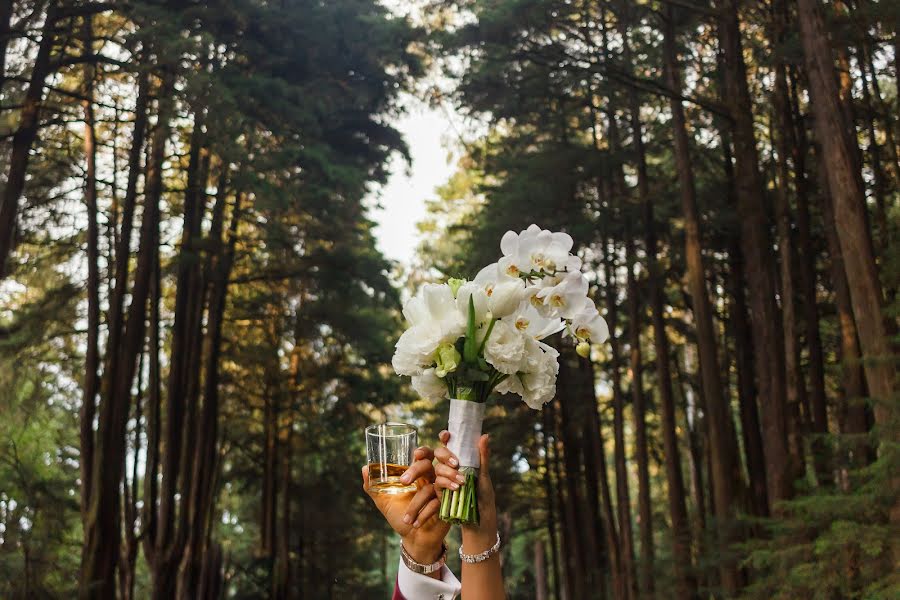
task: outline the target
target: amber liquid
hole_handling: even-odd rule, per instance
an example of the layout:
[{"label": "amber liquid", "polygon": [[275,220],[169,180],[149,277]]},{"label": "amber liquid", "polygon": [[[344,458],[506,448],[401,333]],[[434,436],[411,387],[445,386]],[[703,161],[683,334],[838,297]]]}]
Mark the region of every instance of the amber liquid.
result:
[{"label": "amber liquid", "polygon": [[415,483],[407,484],[400,481],[400,477],[409,468],[407,466],[390,463],[370,463],[368,467],[369,471],[370,490],[375,493],[400,494],[417,490]]}]

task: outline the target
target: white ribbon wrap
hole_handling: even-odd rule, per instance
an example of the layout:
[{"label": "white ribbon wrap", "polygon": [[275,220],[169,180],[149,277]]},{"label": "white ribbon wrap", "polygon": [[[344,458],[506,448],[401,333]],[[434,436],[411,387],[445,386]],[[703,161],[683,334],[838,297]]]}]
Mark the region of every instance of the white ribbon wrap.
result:
[{"label": "white ribbon wrap", "polygon": [[458,457],[461,467],[480,467],[480,459],[478,444],[481,435],[485,408],[485,404],[480,402],[451,399],[448,423],[448,430],[451,435],[447,448]]}]

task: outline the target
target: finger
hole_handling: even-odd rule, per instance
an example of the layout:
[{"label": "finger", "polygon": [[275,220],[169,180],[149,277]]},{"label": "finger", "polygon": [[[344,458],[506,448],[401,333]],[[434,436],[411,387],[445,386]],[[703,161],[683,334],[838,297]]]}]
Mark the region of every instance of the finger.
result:
[{"label": "finger", "polygon": [[450,491],[459,489],[460,485],[455,479],[440,476],[435,478],[434,486],[436,490],[443,490],[447,489],[452,490]]},{"label": "finger", "polygon": [[450,450],[445,447],[442,447],[435,450],[434,454],[436,459],[442,463],[447,464],[454,468],[459,466],[459,462],[457,457]]},{"label": "finger", "polygon": [[419,527],[437,514],[440,508],[440,500],[433,496],[429,502],[421,509],[416,520],[415,520],[412,527]]},{"label": "finger", "polygon": [[434,492],[432,484],[427,484],[418,490],[408,504],[403,519],[404,524],[418,523],[418,514],[425,505],[434,498]]},{"label": "finger", "polygon": [[442,444],[446,445],[448,442],[450,438],[450,432],[446,430],[442,430],[439,434],[438,437]]},{"label": "finger", "polygon": [[427,482],[432,482],[434,478],[434,467],[431,459],[422,459],[414,462],[401,476],[400,480],[405,484],[411,483],[423,477]]},{"label": "finger", "polygon": [[454,481],[460,484],[465,483],[465,476],[456,469],[440,463],[438,463],[434,468],[436,477],[441,476],[451,481]]},{"label": "finger", "polygon": [[480,459],[480,472],[486,476],[490,475],[489,474],[490,444],[490,438],[489,434],[485,434],[480,437],[478,444]]},{"label": "finger", "polygon": [[368,493],[369,485],[369,469],[368,465],[362,466],[362,472],[363,490]]},{"label": "finger", "polygon": [[434,451],[430,447],[426,446],[418,447],[414,452],[414,460],[427,460],[431,461],[434,457]]}]

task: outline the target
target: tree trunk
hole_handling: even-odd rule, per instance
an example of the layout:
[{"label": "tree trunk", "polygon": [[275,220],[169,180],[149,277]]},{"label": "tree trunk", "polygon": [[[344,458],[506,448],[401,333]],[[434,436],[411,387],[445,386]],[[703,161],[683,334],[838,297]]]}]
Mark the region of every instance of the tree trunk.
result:
[{"label": "tree trunk", "polygon": [[[637,594],[636,570],[634,563],[634,554],[630,496],[628,484],[624,430],[624,395],[621,389],[620,368],[621,361],[618,340],[613,334],[608,341],[610,348],[610,370],[613,400],[614,460],[615,471],[617,520],[620,544],[621,572],[623,586],[624,598],[634,598]],[[606,252],[607,316],[613,329],[617,321],[616,292],[615,280],[612,276],[612,258],[613,248]]]},{"label": "tree trunk", "polygon": [[[692,310],[697,331],[700,370],[709,442],[709,450],[714,492],[713,504],[721,546],[720,553],[725,556],[730,554],[728,547],[735,539],[730,530],[733,526],[735,494],[733,482],[738,461],[727,434],[731,419],[720,376],[716,336],[713,324],[712,309],[706,288],[699,215],[684,112],[680,99],[671,99],[670,106],[673,116],[673,134],[677,169],[685,231],[685,258],[687,266],[687,279],[692,301]],[[677,59],[678,53],[673,24],[675,10],[669,5],[668,9],[667,27],[665,39],[666,74],[668,84],[673,90],[681,91],[681,79]],[[721,566],[723,584],[729,594],[733,594],[739,585],[737,570],[733,562],[727,562]]]},{"label": "tree trunk", "polygon": [[[739,27],[737,0],[724,0],[720,5],[719,35],[722,48],[725,80],[724,93],[733,121],[735,186],[743,252],[749,289],[749,303],[758,392],[762,407],[762,436],[764,443],[769,507],[774,510],[777,502],[790,498],[793,492],[792,469],[788,448],[786,427],[787,423],[781,319],[775,299],[775,287],[769,266],[774,262],[754,134],[754,126]],[[729,577],[723,584],[727,593],[733,595],[738,587],[736,578]]]},{"label": "tree trunk", "polygon": [[168,80],[162,87],[159,112],[159,122],[153,136],[151,156],[148,163],[147,184],[138,258],[127,321],[120,345],[110,346],[116,357],[104,373],[101,385],[101,399],[97,440],[92,471],[89,515],[86,521],[79,592],[80,598],[112,597],[115,592],[114,572],[119,553],[120,525],[118,513],[126,426],[130,403],[130,393],[136,366],[136,359],[144,340],[146,310],[155,259],[159,227],[159,204],[162,194],[162,170],[173,102]]},{"label": "tree trunk", "polygon": [[888,427],[889,411],[886,404],[894,393],[895,369],[889,358],[893,355],[884,321],[882,292],[866,220],[865,194],[853,161],[854,141],[850,139],[841,111],[828,38],[821,15],[821,7],[817,0],[798,0],[801,33],[806,67],[810,82],[811,106],[814,112],[817,139],[822,149],[822,161],[828,179],[837,230],[846,272],[852,306],[864,358],[864,368],[870,393],[876,398],[875,421]]},{"label": "tree trunk", "polygon": [[634,245],[632,237],[626,233],[628,303],[630,342],[630,363],[632,374],[632,409],[634,421],[634,452],[638,469],[638,487],[639,529],[641,548],[639,567],[640,579],[640,586],[642,597],[652,597],[654,593],[654,550],[651,497],[649,471],[649,459],[646,420],[646,402],[643,387],[641,349],[640,341],[641,323],[637,283],[635,279],[633,268],[636,261]]},{"label": "tree trunk", "polygon": [[535,600],[548,600],[547,570],[545,553],[543,540],[539,538],[535,538],[533,542],[533,560],[535,588]]},{"label": "tree trunk", "polygon": [[828,443],[821,437],[828,433],[827,408],[824,368],[824,358],[819,323],[815,260],[809,201],[809,189],[806,164],[809,149],[804,121],[800,113],[795,78],[791,73],[791,131],[797,202],[797,224],[799,259],[799,279],[804,310],[804,330],[808,349],[809,399],[812,432],[815,437],[812,442],[813,459],[820,485],[828,485],[832,478]]},{"label": "tree trunk", "polygon": [[562,564],[559,572],[562,578],[562,598],[568,600],[571,596],[572,585],[571,581],[573,576],[568,558],[573,542],[570,538],[570,531],[568,527],[569,516],[563,492],[563,485],[559,453],[560,449],[559,428],[556,408],[557,400],[552,400],[546,408],[548,422],[553,434],[553,442],[551,446],[552,454],[551,464],[553,471],[553,477],[556,483],[555,488],[556,503],[559,508],[559,512],[561,519],[560,529],[561,537],[561,547],[563,551]]},{"label": "tree trunk", "polygon": [[[85,169],[84,196],[87,214],[87,260],[88,264],[87,293],[88,314],[87,325],[87,339],[85,357],[85,372],[82,391],[82,402],[79,416],[80,424],[80,448],[81,498],[82,522],[86,522],[93,458],[94,436],[93,425],[96,407],[96,397],[99,387],[100,280],[98,261],[99,257],[99,241],[96,166],[95,120],[93,103],[95,70],[90,62],[86,62],[83,71],[83,94],[86,99],[82,101],[84,116],[84,151],[86,160]],[[93,37],[92,16],[87,16],[81,33],[84,55],[92,54]]]},{"label": "tree trunk", "polygon": [[838,419],[841,433],[848,434],[852,438],[848,446],[847,465],[858,467],[870,463],[872,450],[863,436],[869,431],[867,411],[864,397],[866,393],[864,375],[856,325],[853,313],[846,273],[835,221],[831,198],[826,179],[823,183],[823,218],[830,259],[831,278],[840,328],[840,339],[839,356],[841,364],[841,384],[842,390],[838,403]]},{"label": "tree trunk", "polygon": [[0,4],[0,97],[2,97],[5,80],[5,74],[7,51],[8,45],[11,38],[11,33],[10,28],[14,2],[9,0]]},{"label": "tree trunk", "polygon": [[[777,183],[775,197],[776,229],[777,233],[780,271],[780,290],[785,361],[784,366],[786,378],[786,403],[788,446],[794,471],[791,475],[792,480],[802,477],[804,471],[803,430],[801,407],[807,407],[805,382],[801,369],[801,358],[798,321],[794,285],[797,278],[794,266],[795,254],[792,225],[793,219],[790,204],[790,170],[788,158],[791,151],[789,137],[792,125],[787,82],[786,65],[780,57],[776,61],[773,106],[774,115],[772,131],[777,155]],[[780,15],[785,9],[779,3],[774,8],[776,15],[774,39],[778,45],[783,44],[786,33],[786,16]],[[812,421],[807,411],[806,420]]]},{"label": "tree trunk", "polygon": [[563,600],[561,585],[561,573],[559,565],[559,553],[556,530],[556,509],[553,492],[554,486],[551,475],[550,440],[552,424],[549,418],[550,410],[544,410],[542,416],[542,439],[544,459],[544,474],[543,479],[546,498],[546,518],[547,534],[550,545],[551,555],[551,565],[553,586],[552,588],[554,600]]},{"label": "tree trunk", "polygon": [[55,31],[58,8],[56,0],[51,0],[48,5],[47,12],[37,53],[23,102],[18,126],[12,138],[12,148],[8,161],[8,170],[5,186],[0,197],[0,281],[6,277],[9,257],[14,247],[14,240],[20,200],[25,185],[27,168],[32,147],[38,131],[45,81],[51,70],[51,55],[56,42]]}]

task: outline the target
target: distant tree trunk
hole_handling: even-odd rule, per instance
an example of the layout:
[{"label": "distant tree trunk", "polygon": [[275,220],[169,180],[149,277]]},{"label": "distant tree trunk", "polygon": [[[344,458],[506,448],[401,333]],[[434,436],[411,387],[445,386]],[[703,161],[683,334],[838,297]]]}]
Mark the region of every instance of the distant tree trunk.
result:
[{"label": "distant tree trunk", "polygon": [[0,96],[2,96],[3,89],[5,81],[5,70],[8,44],[11,38],[11,33],[10,28],[13,9],[13,2],[9,0],[0,4]]},{"label": "distant tree trunk", "polygon": [[602,596],[606,597],[606,570],[611,568],[610,553],[603,512],[601,477],[606,474],[600,470],[595,447],[602,444],[602,435],[597,410],[593,367],[589,361],[578,360],[576,373],[579,398],[584,398],[584,413],[581,418],[582,454],[584,463],[585,505],[586,522],[582,530],[587,542],[589,587]]},{"label": "distant tree trunk", "polygon": [[214,512],[215,492],[214,480],[218,454],[219,380],[219,360],[221,352],[222,326],[238,226],[241,216],[242,194],[236,195],[228,232],[227,244],[222,242],[221,235],[224,205],[227,196],[224,187],[219,190],[210,230],[211,248],[205,271],[210,284],[208,295],[207,328],[204,343],[204,361],[203,404],[199,417],[200,425],[194,450],[190,493],[184,510],[188,511],[188,532],[180,567],[179,596],[184,600],[195,598],[203,577],[205,554],[209,546],[207,536],[208,522]]},{"label": "distant tree trunk", "polygon": [[[747,273],[753,345],[759,397],[762,404],[762,436],[764,443],[769,506],[774,510],[775,504],[792,496],[793,485],[786,429],[787,420],[785,392],[784,355],[781,327],[781,318],[775,299],[775,287],[769,266],[774,262],[754,134],[754,126],[739,27],[737,0],[724,0],[719,6],[719,33],[723,56],[725,86],[724,93],[733,120],[735,185],[741,233],[742,252]],[[736,570],[729,569],[723,585],[727,594],[734,595],[739,586]]]},{"label": "distant tree trunk", "polygon": [[[624,598],[634,598],[637,594],[636,570],[634,564],[634,555],[630,500],[624,431],[624,395],[621,389],[620,374],[621,357],[617,338],[614,334],[608,341],[610,348],[610,370],[613,398],[614,461],[615,469],[617,518],[619,536]],[[607,317],[614,327],[617,320],[616,295],[615,290],[616,284],[612,274],[613,267],[611,257],[616,249],[611,249],[606,252],[607,300]]]},{"label": "distant tree trunk", "polygon": [[[566,431],[568,427],[565,406],[569,397],[559,394],[560,398],[557,425],[557,434],[563,442],[561,443],[563,464],[556,466],[560,505],[562,507],[563,521],[564,545],[566,549],[566,580],[567,590],[570,598],[579,598],[584,596],[584,572],[582,560],[581,539],[577,509],[578,496],[577,491],[577,483],[578,469],[573,470],[572,459],[569,455],[578,453],[576,449],[571,443],[569,435]],[[565,475],[561,474],[564,467]]]},{"label": "distant tree trunk", "polygon": [[[788,92],[786,65],[780,56],[776,61],[773,106],[774,115],[772,131],[776,150],[777,182],[775,197],[775,210],[780,272],[780,290],[785,361],[788,450],[791,454],[792,480],[800,478],[804,472],[803,431],[801,408],[807,406],[805,381],[801,369],[801,355],[794,285],[797,278],[794,265],[795,255],[792,225],[793,217],[790,205],[790,168],[788,157],[791,152],[789,139],[792,123]],[[776,14],[774,39],[778,45],[783,44],[786,36],[786,17],[780,13],[787,11],[781,3],[777,3],[773,9]]]},{"label": "distant tree trunk", "polygon": [[543,541],[539,538],[535,538],[533,542],[533,560],[535,587],[535,600],[548,600],[548,593],[546,559]]},{"label": "distant tree trunk", "polygon": [[838,405],[838,420],[841,432],[852,436],[853,440],[849,444],[848,464],[854,466],[862,466],[870,462],[872,452],[867,442],[861,437],[869,431],[867,411],[864,399],[866,393],[864,376],[855,318],[853,314],[849,288],[829,191],[827,181],[823,172],[823,217],[830,258],[831,277],[840,329],[841,392]]},{"label": "distant tree trunk", "polygon": [[559,565],[559,553],[556,530],[556,509],[553,492],[554,486],[551,473],[551,447],[550,440],[552,428],[552,424],[549,418],[550,411],[545,409],[542,413],[542,439],[544,459],[544,474],[543,479],[546,498],[546,511],[547,517],[546,522],[547,534],[550,545],[551,555],[551,564],[553,579],[553,600],[563,600],[560,578],[562,576]]},{"label": "distant tree trunk", "polygon": [[[684,112],[680,99],[671,99],[670,106],[673,116],[673,133],[676,163],[685,227],[685,258],[687,266],[687,279],[692,301],[692,310],[697,330],[700,369],[709,443],[709,454],[715,494],[713,500],[723,555],[729,554],[728,546],[734,539],[732,533],[735,505],[734,476],[739,464],[727,434],[731,418],[720,378],[717,344],[712,311],[706,287],[699,216]],[[665,40],[666,74],[668,85],[678,92],[681,88],[681,79],[677,59],[678,53],[673,24],[675,10],[669,5]],[[733,563],[727,562],[721,567],[723,583],[731,595],[739,586],[737,571]]]},{"label": "distant tree trunk", "polygon": [[119,487],[122,476],[122,457],[125,447],[125,431],[130,403],[130,394],[136,366],[136,359],[144,340],[146,311],[158,239],[159,221],[159,204],[162,194],[162,169],[169,129],[169,116],[173,107],[168,81],[163,84],[159,104],[159,122],[153,136],[151,154],[148,165],[144,212],[141,229],[139,253],[131,295],[132,299],[121,344],[110,347],[115,356],[105,371],[101,383],[101,399],[98,431],[91,482],[90,507],[85,529],[79,592],[81,599],[112,597],[115,593],[114,573],[119,554],[120,524],[118,516],[120,494]]},{"label": "distant tree trunk", "polygon": [[828,38],[818,0],[797,0],[806,68],[810,82],[811,106],[814,112],[817,139],[822,149],[822,161],[828,180],[840,242],[855,320],[864,357],[864,368],[870,393],[877,399],[874,413],[877,422],[888,427],[890,414],[886,404],[894,393],[895,372],[893,363],[886,359],[893,354],[884,320],[882,293],[866,219],[865,197],[853,159],[855,142],[850,139],[840,108],[838,92]]},{"label": "distant tree trunk", "polygon": [[641,323],[637,283],[635,279],[633,268],[636,261],[634,243],[630,235],[626,234],[628,309],[630,325],[630,364],[632,372],[632,407],[634,422],[634,452],[638,468],[638,486],[639,526],[641,545],[641,556],[639,566],[641,592],[643,597],[652,597],[654,593],[654,550],[649,468],[649,459],[646,420],[646,402],[643,387],[641,349],[640,343]]},{"label": "distant tree trunk", "polygon": [[[94,434],[93,428],[96,406],[96,396],[99,389],[100,281],[98,260],[99,256],[99,240],[96,168],[95,118],[93,101],[95,69],[89,60],[83,67],[83,93],[85,98],[82,102],[84,117],[84,151],[86,160],[85,169],[84,196],[87,214],[87,261],[88,265],[87,290],[88,317],[87,322],[87,339],[85,355],[85,371],[82,393],[82,402],[79,416],[80,424],[80,470],[82,483],[81,490],[81,507],[83,524],[86,519],[89,502],[90,479],[93,460]],[[93,37],[92,17],[87,16],[81,32],[84,55],[92,54]]]},{"label": "distant tree trunk", "polygon": [[161,428],[161,395],[160,334],[161,270],[158,248],[155,253],[150,295],[148,349],[149,357],[146,426],[147,447],[144,479],[143,502],[141,517],[143,540],[142,546],[148,563],[153,566],[155,559],[155,543],[157,531],[158,478]]},{"label": "distant tree trunk", "polygon": [[809,188],[806,163],[809,149],[804,121],[799,109],[795,77],[791,76],[791,131],[797,202],[797,224],[799,259],[799,279],[804,309],[804,331],[808,348],[809,398],[812,432],[816,437],[812,441],[813,459],[820,485],[828,485],[832,477],[828,444],[820,437],[828,432],[827,403],[825,387],[824,358],[819,323],[815,259],[809,201]]},{"label": "distant tree trunk", "polygon": [[550,457],[555,484],[554,489],[556,504],[559,508],[560,520],[561,546],[563,553],[559,574],[562,579],[561,583],[562,591],[561,598],[567,600],[571,599],[571,569],[568,557],[571,546],[574,542],[569,539],[569,531],[567,527],[568,517],[563,490],[563,486],[559,453],[560,448],[559,431],[556,407],[558,400],[552,400],[546,407],[548,431],[552,431],[551,458]]},{"label": "distant tree trunk", "polygon": [[32,147],[38,131],[45,81],[51,70],[51,55],[56,42],[55,32],[58,9],[56,0],[51,0],[48,4],[47,13],[41,33],[41,38],[22,106],[19,122],[12,139],[12,148],[8,161],[8,168],[5,186],[0,197],[0,280],[4,279],[7,273],[7,262],[14,246],[14,242],[20,199],[25,185],[27,168]]}]

